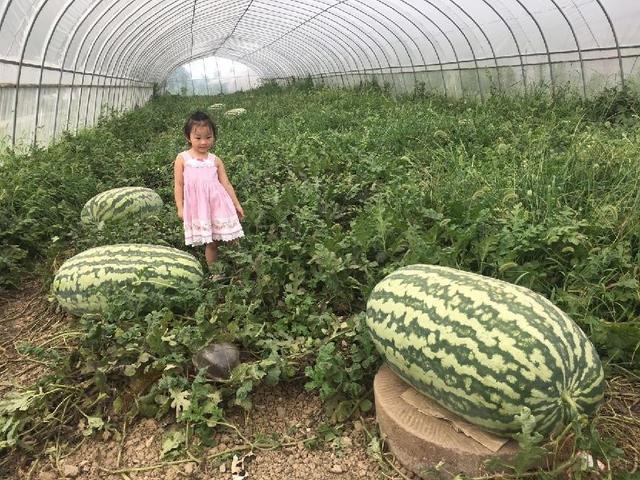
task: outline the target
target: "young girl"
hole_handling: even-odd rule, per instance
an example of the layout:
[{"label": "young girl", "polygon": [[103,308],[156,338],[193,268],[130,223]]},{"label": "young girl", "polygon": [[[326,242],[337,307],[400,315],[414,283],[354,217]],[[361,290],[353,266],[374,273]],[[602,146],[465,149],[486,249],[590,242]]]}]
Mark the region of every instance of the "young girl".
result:
[{"label": "young girl", "polygon": [[244,236],[240,221],[244,216],[244,211],[227,176],[223,162],[220,158],[209,152],[216,140],[217,127],[209,116],[202,112],[195,112],[189,118],[184,127],[184,133],[191,148],[177,155],[174,166],[175,187],[174,191],[178,217],[183,220],[185,233],[185,243],[192,246],[204,244],[206,260],[210,268],[217,258],[218,245],[221,240],[227,242]]}]

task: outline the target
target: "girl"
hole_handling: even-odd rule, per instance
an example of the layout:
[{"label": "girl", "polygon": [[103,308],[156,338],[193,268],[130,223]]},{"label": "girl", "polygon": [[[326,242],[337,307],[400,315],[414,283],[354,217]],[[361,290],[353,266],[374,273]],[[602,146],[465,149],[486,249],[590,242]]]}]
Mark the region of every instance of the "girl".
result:
[{"label": "girl", "polygon": [[244,236],[240,221],[244,216],[244,211],[227,176],[223,162],[220,158],[209,152],[216,140],[217,127],[208,115],[202,112],[194,112],[184,125],[184,134],[191,148],[177,155],[174,166],[175,187],[174,192],[178,217],[183,220],[185,233],[185,243],[192,246],[205,244],[205,256],[210,268],[217,258],[218,245],[221,240],[227,242]]}]

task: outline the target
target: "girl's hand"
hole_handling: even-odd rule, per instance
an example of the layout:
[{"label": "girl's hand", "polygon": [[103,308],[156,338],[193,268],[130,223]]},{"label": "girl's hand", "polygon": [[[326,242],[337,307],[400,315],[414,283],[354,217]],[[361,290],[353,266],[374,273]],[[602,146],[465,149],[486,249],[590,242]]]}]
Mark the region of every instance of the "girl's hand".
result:
[{"label": "girl's hand", "polygon": [[238,205],[234,208],[236,208],[236,211],[240,220],[243,220],[244,218],[244,211],[242,207],[243,206]]},{"label": "girl's hand", "polygon": [[182,209],[178,209],[177,211],[177,215],[180,220],[183,220],[183,213]]}]

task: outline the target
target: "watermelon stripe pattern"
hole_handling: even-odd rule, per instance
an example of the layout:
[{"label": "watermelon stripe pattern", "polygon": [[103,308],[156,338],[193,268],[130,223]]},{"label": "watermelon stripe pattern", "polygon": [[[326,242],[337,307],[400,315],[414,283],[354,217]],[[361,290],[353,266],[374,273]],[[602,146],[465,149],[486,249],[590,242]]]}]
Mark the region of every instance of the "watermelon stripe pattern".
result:
[{"label": "watermelon stripe pattern", "polygon": [[85,204],[81,212],[81,220],[83,224],[99,223],[108,220],[120,219],[130,215],[153,212],[162,208],[163,202],[161,198],[154,190],[143,187],[121,187],[102,192],[88,200]]},{"label": "watermelon stripe pattern", "polygon": [[121,289],[131,289],[140,284],[145,284],[158,291],[183,286],[198,286],[203,278],[202,268],[196,257],[175,248],[157,245],[135,244],[120,244],[91,248],[65,261],[55,275],[52,285],[52,290],[57,300],[64,309],[75,315],[81,315],[87,313],[101,313],[108,302],[105,292],[110,288]]},{"label": "watermelon stripe pattern", "polygon": [[473,423],[499,434],[512,435],[521,431],[521,426],[516,417],[527,406],[536,418],[536,430],[545,434],[568,422],[578,413],[592,414],[603,399],[604,373],[595,348],[576,324],[563,312],[542,296],[528,289],[498,280],[445,267],[426,265],[413,265],[399,269],[382,280],[372,291],[367,304],[367,323],[376,347],[398,375],[422,393]]}]

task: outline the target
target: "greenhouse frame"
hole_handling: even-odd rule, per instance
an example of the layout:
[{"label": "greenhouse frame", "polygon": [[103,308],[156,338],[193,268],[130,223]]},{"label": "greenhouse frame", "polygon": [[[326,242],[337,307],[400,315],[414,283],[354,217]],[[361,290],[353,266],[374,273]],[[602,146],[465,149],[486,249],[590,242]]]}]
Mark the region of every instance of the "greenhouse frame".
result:
[{"label": "greenhouse frame", "polygon": [[[0,135],[13,144],[46,144],[63,132],[94,125],[101,115],[142,105],[155,93],[167,90],[168,80],[175,71],[203,59],[229,60],[247,69],[246,80],[225,90],[252,88],[262,82],[310,78],[317,84],[350,87],[369,82],[387,85],[394,93],[410,92],[419,88],[455,97],[470,95],[483,98],[495,91],[524,91],[542,85],[552,93],[559,87],[571,85],[584,97],[608,87],[626,87],[638,77],[640,49],[640,4],[631,0],[395,0],[304,0],[241,0],[237,1],[193,0],[188,2],[123,0],[4,0],[0,5]],[[173,91],[197,93],[188,74]],[[204,83],[222,85],[218,69]]]}]

